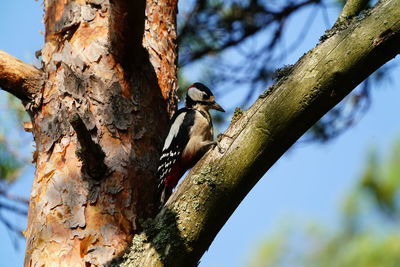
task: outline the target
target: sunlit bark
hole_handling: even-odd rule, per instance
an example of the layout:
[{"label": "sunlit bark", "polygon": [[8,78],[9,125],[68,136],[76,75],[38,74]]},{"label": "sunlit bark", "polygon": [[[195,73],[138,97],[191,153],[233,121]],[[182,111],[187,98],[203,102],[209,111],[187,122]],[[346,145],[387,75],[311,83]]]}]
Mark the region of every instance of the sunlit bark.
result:
[{"label": "sunlit bark", "polygon": [[20,99],[25,103],[29,102],[34,103],[36,97],[36,101],[39,100],[42,87],[44,84],[44,73],[40,70],[31,65],[27,64],[8,54],[0,50],[0,87],[4,90],[9,92]]},{"label": "sunlit bark", "polygon": [[[35,180],[32,187],[27,232],[26,266],[93,266],[104,265],[122,253],[129,247],[133,234],[139,230],[139,221],[154,215],[156,204],[154,199],[155,181],[154,174],[169,115],[175,104],[176,80],[175,18],[176,12],[176,1],[111,1],[103,0],[82,1],[46,0],[45,5],[45,44],[42,50],[42,55],[46,77],[41,104],[33,113],[33,132],[37,148]],[[99,163],[96,171],[96,159]]]}]

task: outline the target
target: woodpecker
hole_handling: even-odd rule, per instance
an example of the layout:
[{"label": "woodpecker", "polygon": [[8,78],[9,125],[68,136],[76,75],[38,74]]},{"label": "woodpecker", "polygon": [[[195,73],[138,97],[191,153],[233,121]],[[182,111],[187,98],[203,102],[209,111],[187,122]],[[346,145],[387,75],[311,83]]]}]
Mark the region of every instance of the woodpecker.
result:
[{"label": "woodpecker", "polygon": [[216,103],[215,98],[210,89],[206,86],[200,83],[193,83],[187,90],[184,108],[178,110],[174,115],[171,120],[169,132],[165,140],[157,171],[157,176],[159,180],[158,189],[160,200],[162,205],[166,202],[179,180],[186,171],[195,165],[200,158],[216,143],[213,139],[213,126],[211,117],[209,113],[209,109],[214,109],[222,112],[226,112],[220,105]]}]

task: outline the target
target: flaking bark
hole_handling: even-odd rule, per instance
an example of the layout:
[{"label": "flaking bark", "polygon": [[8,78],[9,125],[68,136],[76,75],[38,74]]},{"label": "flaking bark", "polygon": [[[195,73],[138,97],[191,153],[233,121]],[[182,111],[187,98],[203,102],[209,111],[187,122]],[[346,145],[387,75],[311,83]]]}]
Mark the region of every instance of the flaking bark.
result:
[{"label": "flaking bark", "polygon": [[[174,95],[177,88],[175,60],[176,56],[175,35],[176,1],[88,0],[84,1],[44,0],[45,44],[41,52],[46,80],[44,85],[42,102],[32,114],[32,127],[37,149],[35,180],[32,188],[28,220],[25,266],[103,266],[124,253],[131,243],[133,234],[140,230],[139,221],[153,216],[158,206],[154,194],[156,186],[155,171],[162,143],[167,130],[168,118],[175,105]],[[83,143],[101,147],[104,154],[85,159],[76,155]],[[85,129],[73,129],[69,121],[75,114],[81,118]],[[107,166],[107,171],[93,174],[96,157]],[[83,132],[85,137],[79,136]]]}]

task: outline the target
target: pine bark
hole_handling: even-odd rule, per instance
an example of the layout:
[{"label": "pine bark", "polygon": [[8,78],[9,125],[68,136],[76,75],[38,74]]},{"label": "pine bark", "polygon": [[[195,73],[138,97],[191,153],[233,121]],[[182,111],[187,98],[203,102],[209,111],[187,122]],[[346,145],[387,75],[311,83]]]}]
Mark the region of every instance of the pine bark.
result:
[{"label": "pine bark", "polygon": [[46,80],[41,90],[40,100],[32,110],[33,132],[36,144],[36,171],[31,194],[28,221],[25,266],[102,266],[124,253],[131,243],[132,236],[140,230],[139,221],[154,216],[157,205],[154,195],[155,187],[155,171],[169,116],[176,106],[175,93],[177,88],[176,71],[176,20],[177,0],[158,1],[92,0],[67,1],[63,0],[45,0],[45,44],[41,52]]}]

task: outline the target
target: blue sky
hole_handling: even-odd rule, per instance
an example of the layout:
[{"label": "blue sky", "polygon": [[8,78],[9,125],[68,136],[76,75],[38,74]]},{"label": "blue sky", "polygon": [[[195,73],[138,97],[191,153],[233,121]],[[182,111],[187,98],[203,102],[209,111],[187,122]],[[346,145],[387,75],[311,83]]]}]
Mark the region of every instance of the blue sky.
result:
[{"label": "blue sky", "polygon": [[[325,145],[309,144],[298,144],[281,158],[260,181],[241,204],[218,235],[208,251],[203,257],[200,266],[205,267],[244,266],[251,252],[262,239],[272,235],[277,226],[283,222],[292,221],[301,225],[310,222],[320,222],[334,228],[340,211],[342,198],[352,187],[361,171],[370,147],[375,146],[381,154],[385,154],[390,148],[396,137],[400,136],[399,104],[400,94],[400,78],[393,75],[393,83],[385,83],[372,93],[373,101],[370,110],[356,125],[332,141]],[[42,10],[41,3],[32,0],[3,1],[0,5],[0,49],[30,63],[35,62],[34,53],[43,45],[42,24]],[[19,240],[19,251],[13,248],[4,226],[0,224],[0,266],[22,266],[24,254],[24,240]],[[285,63],[293,63],[305,52],[314,46],[326,28],[322,14],[318,12],[316,21],[303,45],[297,49]],[[27,167],[21,179],[12,186],[12,193],[28,196],[33,178],[33,167]],[[302,13],[291,22],[288,37],[298,32],[297,26],[306,13]],[[221,95],[219,100],[224,107],[230,106],[237,96],[233,94],[226,98]],[[198,80],[201,75],[198,71],[192,71],[186,79]],[[330,21],[334,22],[336,9],[331,8],[329,12]],[[10,216],[10,220],[16,220],[20,226],[26,224],[19,218]],[[0,93],[0,106],[5,96],[4,92]],[[400,69],[398,66],[392,73],[399,73]],[[0,118],[3,111],[0,107]],[[32,145],[24,142],[24,146]]]}]

